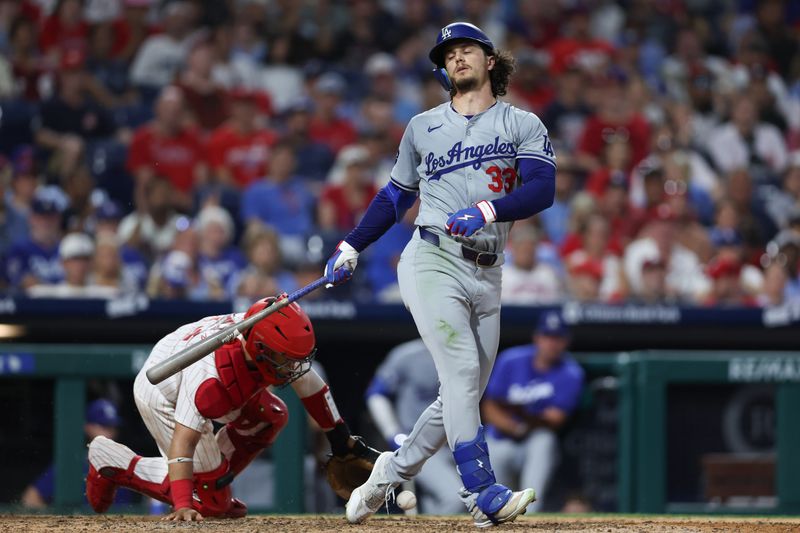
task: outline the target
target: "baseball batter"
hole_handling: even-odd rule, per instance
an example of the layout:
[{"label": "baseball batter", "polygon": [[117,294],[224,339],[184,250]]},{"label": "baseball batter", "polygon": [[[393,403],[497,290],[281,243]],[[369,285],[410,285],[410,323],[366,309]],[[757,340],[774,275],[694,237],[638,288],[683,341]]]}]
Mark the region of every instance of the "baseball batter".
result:
[{"label": "baseball batter", "polygon": [[362,522],[382,506],[385,495],[399,483],[414,476],[428,458],[447,442],[453,454],[464,489],[459,493],[479,528],[514,520],[536,497],[531,487],[515,493],[495,480],[480,418],[479,401],[488,380],[498,348],[502,253],[511,224],[549,207],[554,199],[556,162],[547,131],[538,117],[496,99],[505,94],[514,62],[509,53],[498,50],[480,28],[460,21],[443,27],[429,55],[436,67],[434,72],[452,100],[414,117],[405,130],[390,181],[376,196],[358,226],[337,247],[325,268],[330,284],[342,283],[352,276],[359,253],[398,220],[419,195],[420,207],[415,234],[405,249],[397,269],[403,301],[412,314],[420,334],[433,357],[440,383],[439,398],[426,409],[399,450],[381,454],[367,483],[355,490],[345,507],[348,521]]},{"label": "baseball batter", "polygon": [[[315,337],[309,318],[297,303],[293,303],[270,315],[232,341],[180,372],[155,385],[148,381],[145,371],[161,361],[268,306],[274,299],[266,298],[255,303],[246,313],[207,317],[181,327],[157,343],[134,381],[134,397],[144,423],[159,447],[162,457],[141,457],[125,446],[105,437],[96,437],[88,447],[89,471],[86,482],[87,497],[95,512],[104,513],[112,503],[117,486],[127,487],[174,506],[174,511],[164,519],[182,521],[200,520],[207,516],[236,518],[246,516],[246,505],[231,496],[230,481],[276,439],[288,419],[286,404],[266,388],[271,385],[291,384],[308,412],[326,433],[334,455],[342,458],[355,451],[373,451],[351,436],[339,414],[328,387],[310,365],[315,353]],[[212,421],[224,425],[215,436]]]}]

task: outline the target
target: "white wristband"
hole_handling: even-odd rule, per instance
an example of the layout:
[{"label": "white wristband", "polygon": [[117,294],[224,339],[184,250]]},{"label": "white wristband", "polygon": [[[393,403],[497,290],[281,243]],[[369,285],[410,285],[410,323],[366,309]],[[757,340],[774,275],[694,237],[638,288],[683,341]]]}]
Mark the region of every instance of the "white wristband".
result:
[{"label": "white wristband", "polygon": [[182,463],[193,462],[192,458],[186,457],[175,457],[177,458],[169,459],[167,462],[168,466],[170,464]]},{"label": "white wristband", "polygon": [[493,223],[497,218],[495,210],[493,204],[489,201],[484,200],[477,203],[476,206],[482,213],[487,224]]}]

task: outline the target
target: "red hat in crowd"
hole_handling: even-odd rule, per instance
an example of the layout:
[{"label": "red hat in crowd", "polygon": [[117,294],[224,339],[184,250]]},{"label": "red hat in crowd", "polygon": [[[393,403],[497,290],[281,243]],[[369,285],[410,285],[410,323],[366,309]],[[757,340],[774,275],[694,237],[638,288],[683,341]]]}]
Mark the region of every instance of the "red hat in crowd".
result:
[{"label": "red hat in crowd", "polygon": [[739,277],[741,270],[741,265],[738,261],[728,258],[714,258],[707,266],[707,274],[713,279],[718,279],[726,276]]},{"label": "red hat in crowd", "polygon": [[237,87],[230,90],[228,94],[232,102],[242,102],[251,103],[258,107],[259,111],[265,114],[272,115],[272,105],[269,97],[265,94],[250,88],[244,87]]},{"label": "red hat in crowd", "polygon": [[603,278],[603,267],[602,262],[590,257],[584,253],[578,252],[573,254],[572,254],[569,260],[569,273],[572,275],[587,275],[594,278],[599,281]]}]

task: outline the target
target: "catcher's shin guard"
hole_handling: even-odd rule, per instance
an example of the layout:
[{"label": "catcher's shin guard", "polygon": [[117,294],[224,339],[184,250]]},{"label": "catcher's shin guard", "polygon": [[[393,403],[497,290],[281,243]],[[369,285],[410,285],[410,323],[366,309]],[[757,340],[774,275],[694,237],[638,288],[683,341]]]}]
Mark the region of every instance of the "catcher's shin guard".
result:
[{"label": "catcher's shin guard", "polygon": [[143,458],[137,455],[131,461],[126,470],[112,467],[104,467],[97,471],[90,463],[89,475],[87,479],[87,499],[94,510],[99,513],[105,512],[113,500],[117,485],[124,487],[171,505],[168,477],[159,483],[144,480],[136,475],[134,471],[137,463]]},{"label": "catcher's shin guard", "polygon": [[98,471],[90,463],[86,481],[86,496],[90,505],[96,513],[103,513],[107,511],[112,504],[116,494],[117,485],[112,480],[100,475]]},{"label": "catcher's shin guard", "polygon": [[230,480],[228,476],[230,466],[227,460],[223,459],[221,464],[215,469],[210,472],[194,473],[194,484],[195,498],[193,502],[193,508],[198,511],[201,515],[209,517],[226,517],[237,518],[245,516],[247,508],[243,503],[232,498]]},{"label": "catcher's shin guard", "polygon": [[251,398],[242,409],[239,417],[225,426],[217,435],[217,441],[222,452],[228,459],[230,467],[226,477],[231,479],[240,472],[267,447],[273,443],[288,421],[288,409],[282,400],[265,389]]}]

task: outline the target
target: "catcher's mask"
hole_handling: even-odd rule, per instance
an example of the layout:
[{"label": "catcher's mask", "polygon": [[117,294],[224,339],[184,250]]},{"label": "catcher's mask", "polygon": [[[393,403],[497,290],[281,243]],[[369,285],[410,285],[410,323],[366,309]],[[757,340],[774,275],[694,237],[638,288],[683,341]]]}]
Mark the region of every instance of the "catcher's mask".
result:
[{"label": "catcher's mask", "polygon": [[[297,303],[291,303],[261,320],[243,335],[246,340],[245,349],[255,363],[260,373],[270,382],[284,385],[293,382],[309,371],[316,352],[314,331],[309,318]],[[254,303],[245,314],[245,319],[267,307],[276,301],[276,297],[268,297]]]}]

